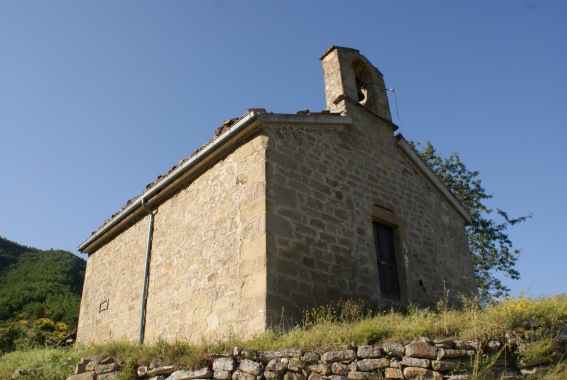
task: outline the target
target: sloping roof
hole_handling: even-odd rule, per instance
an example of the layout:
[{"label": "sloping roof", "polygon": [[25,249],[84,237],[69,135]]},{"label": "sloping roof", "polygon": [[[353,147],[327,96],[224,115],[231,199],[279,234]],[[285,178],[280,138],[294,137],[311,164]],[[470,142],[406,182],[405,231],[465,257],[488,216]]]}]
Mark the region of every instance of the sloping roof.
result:
[{"label": "sloping roof", "polygon": [[326,111],[313,113],[308,110],[301,111],[296,114],[276,114],[269,112],[262,108],[248,109],[246,114],[241,117],[225,121],[220,127],[216,129],[212,139],[174,166],[166,173],[160,176],[154,181],[147,185],[143,193],[127,201],[125,205],[102,224],[97,230],[93,231],[90,237],[78,246],[78,251],[90,253],[92,247],[97,241],[108,233],[117,229],[121,225],[135,217],[142,206],[142,200],[149,201],[150,206],[159,200],[154,198],[167,195],[166,190],[185,180],[187,173],[192,169],[205,165],[213,159],[213,154],[221,148],[236,142],[245,131],[251,132],[254,127],[261,124],[280,123],[300,123],[312,125],[329,125],[334,124],[341,125],[350,124],[352,120],[349,116],[344,116]]}]

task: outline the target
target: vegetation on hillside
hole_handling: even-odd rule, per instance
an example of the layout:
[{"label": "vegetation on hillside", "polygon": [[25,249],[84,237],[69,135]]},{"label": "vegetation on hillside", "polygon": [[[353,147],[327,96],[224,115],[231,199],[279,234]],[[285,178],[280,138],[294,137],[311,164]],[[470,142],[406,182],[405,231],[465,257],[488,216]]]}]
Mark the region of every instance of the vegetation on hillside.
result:
[{"label": "vegetation on hillside", "polygon": [[41,251],[35,248],[23,246],[0,237],[0,352],[12,351],[19,345],[33,345],[58,341],[76,327],[86,261],[69,252],[58,250]]},{"label": "vegetation on hillside", "polygon": [[[512,332],[526,347],[522,354],[527,359],[540,356],[553,358],[554,364],[551,371],[543,379],[554,380],[567,378],[567,369],[564,354],[567,348],[554,334],[559,326],[567,326],[567,294],[538,299],[518,298],[480,308],[477,302],[466,301],[460,309],[449,308],[442,301],[436,309],[421,309],[413,306],[401,311],[391,310],[369,310],[360,302],[348,301],[316,308],[306,311],[302,324],[292,327],[283,325],[281,330],[265,332],[246,340],[240,339],[236,336],[227,336],[223,341],[192,344],[182,341],[171,342],[159,341],[152,345],[139,345],[127,342],[114,342],[103,345],[81,346],[65,350],[40,348],[23,350],[6,354],[0,358],[0,378],[9,378],[16,368],[36,369],[31,379],[62,379],[72,374],[73,368],[83,355],[104,355],[117,357],[124,368],[120,378],[134,379],[137,366],[146,365],[154,358],[162,358],[165,362],[195,368],[210,359],[212,353],[231,353],[235,346],[258,351],[291,348],[320,351],[347,348],[352,340],[360,344],[374,344],[384,341],[395,341],[406,342],[424,335],[433,339],[449,336],[464,340],[487,342],[495,339],[506,343],[506,333]],[[529,336],[535,332],[540,335],[542,344],[529,345]]]}]

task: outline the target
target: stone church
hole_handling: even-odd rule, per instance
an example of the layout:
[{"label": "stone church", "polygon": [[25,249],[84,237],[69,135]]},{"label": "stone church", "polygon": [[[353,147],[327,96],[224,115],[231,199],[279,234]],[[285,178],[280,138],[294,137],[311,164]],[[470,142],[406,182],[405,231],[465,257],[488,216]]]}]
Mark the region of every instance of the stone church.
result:
[{"label": "stone church", "polygon": [[468,212],[397,131],[392,121],[382,73],[355,49],[332,46],[321,58],[325,80],[326,111],[279,114],[251,108],[243,117],[224,122],[211,141],[147,187],[143,194],[131,200],[78,247],[88,256],[78,329],[78,341],[83,344],[121,338],[134,341],[221,339],[231,334],[252,335],[280,322],[280,318],[297,318],[305,308],[343,298],[363,299],[379,305],[408,303],[433,304],[444,298],[445,290],[452,296],[475,291],[475,280],[464,226],[472,222]]}]

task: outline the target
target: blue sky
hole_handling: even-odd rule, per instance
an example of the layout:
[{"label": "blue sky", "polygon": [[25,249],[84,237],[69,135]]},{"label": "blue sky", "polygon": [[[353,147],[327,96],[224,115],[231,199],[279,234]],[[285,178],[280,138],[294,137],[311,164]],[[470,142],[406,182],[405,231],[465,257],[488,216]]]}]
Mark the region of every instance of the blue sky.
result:
[{"label": "blue sky", "polygon": [[456,150],[471,170],[478,170],[486,190],[495,195],[489,206],[506,210],[512,217],[533,213],[533,219],[509,230],[514,246],[523,250],[517,266],[523,279],[506,282],[517,296],[521,291],[534,296],[567,292],[567,257],[563,238],[566,232],[567,144],[567,1],[399,1],[395,2],[361,1],[16,1],[0,1],[0,237],[43,249],[56,248],[74,251],[103,222],[154,179],[209,140],[222,121],[243,115],[247,108],[262,107],[274,112],[290,113],[307,108],[313,111],[325,109],[323,77],[319,57],[331,44],[358,49],[383,72],[387,86],[396,90],[400,117],[393,116],[405,138],[423,142],[430,140],[443,155]]}]

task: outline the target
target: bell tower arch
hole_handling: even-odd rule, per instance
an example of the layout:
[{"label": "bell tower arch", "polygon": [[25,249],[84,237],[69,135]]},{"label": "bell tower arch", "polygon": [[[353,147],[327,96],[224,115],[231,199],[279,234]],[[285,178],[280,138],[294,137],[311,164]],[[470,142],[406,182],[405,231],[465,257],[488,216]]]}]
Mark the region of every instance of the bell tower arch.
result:
[{"label": "bell tower arch", "polygon": [[358,50],[349,48],[333,46],[325,52],[321,58],[324,74],[327,109],[332,112],[347,113],[347,103],[356,104],[391,122],[391,116],[387,94],[382,73],[367,60]]}]

